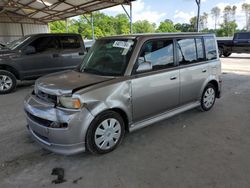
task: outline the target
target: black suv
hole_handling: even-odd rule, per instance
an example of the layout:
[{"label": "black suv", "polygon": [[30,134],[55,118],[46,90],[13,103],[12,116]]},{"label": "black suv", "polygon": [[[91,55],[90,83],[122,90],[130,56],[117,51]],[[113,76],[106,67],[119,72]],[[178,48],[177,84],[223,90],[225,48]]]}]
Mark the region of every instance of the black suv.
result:
[{"label": "black suv", "polygon": [[28,35],[21,38],[8,44],[0,49],[0,94],[5,94],[10,92],[14,90],[16,86],[17,80],[32,80],[46,74],[69,69],[74,69],[81,63],[86,52],[83,41],[81,36],[77,34],[37,34],[33,35]]}]

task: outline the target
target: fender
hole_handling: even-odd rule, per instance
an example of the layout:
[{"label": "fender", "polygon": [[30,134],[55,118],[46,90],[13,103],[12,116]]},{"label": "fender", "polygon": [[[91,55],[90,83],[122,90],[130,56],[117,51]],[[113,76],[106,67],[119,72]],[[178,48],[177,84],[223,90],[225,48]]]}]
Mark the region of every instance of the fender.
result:
[{"label": "fender", "polygon": [[[219,87],[219,80],[218,76],[214,75],[210,75],[204,82],[201,88],[200,92],[200,96],[199,100],[200,100],[204,90],[208,83],[212,81],[216,81]],[[218,88],[219,90],[221,89],[219,88]]]},{"label": "fender", "polygon": [[[125,81],[111,84],[107,86],[88,91],[80,96],[79,97],[82,101],[82,102],[93,116],[95,117],[99,115],[101,113],[107,110],[118,109],[124,112],[128,121],[128,125],[132,124],[132,111],[131,82],[128,80]],[[78,93],[76,93],[72,95],[77,97]]]}]

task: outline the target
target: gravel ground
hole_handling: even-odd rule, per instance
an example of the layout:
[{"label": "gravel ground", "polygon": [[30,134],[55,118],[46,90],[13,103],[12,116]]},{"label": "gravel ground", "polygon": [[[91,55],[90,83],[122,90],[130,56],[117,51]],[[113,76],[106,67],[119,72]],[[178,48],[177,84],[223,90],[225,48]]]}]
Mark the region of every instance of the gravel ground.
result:
[{"label": "gravel ground", "polygon": [[[30,137],[25,127],[26,123],[23,110],[23,99],[32,89],[33,82],[21,83],[15,93],[0,97],[0,187],[23,187],[27,188],[42,187],[63,187],[110,188],[114,187],[119,188],[148,188],[156,187],[185,188],[248,188],[250,184],[250,148],[250,123],[250,55],[233,55],[229,58],[222,58],[223,76],[223,89],[222,98],[216,101],[215,107],[211,111],[203,113],[196,110],[192,110],[156,124],[127,135],[119,148],[112,153],[100,156],[95,156],[84,153],[67,157],[51,153],[40,148]],[[56,177],[51,175],[52,169],[56,167],[64,168],[66,182],[59,185],[52,184],[52,180]]]}]

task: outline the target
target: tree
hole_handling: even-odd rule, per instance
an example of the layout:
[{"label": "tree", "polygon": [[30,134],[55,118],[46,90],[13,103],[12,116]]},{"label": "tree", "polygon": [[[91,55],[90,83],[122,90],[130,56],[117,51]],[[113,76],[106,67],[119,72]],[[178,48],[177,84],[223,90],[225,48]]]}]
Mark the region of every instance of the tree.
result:
[{"label": "tree", "polygon": [[235,15],[237,7],[236,6],[232,6],[232,7],[228,5],[228,6],[225,7],[223,13],[224,13],[223,18],[224,16],[224,22],[225,23],[221,24],[221,29],[226,30],[223,32],[227,34],[227,36],[232,36],[234,34],[237,27],[237,25],[235,19]]},{"label": "tree", "polygon": [[237,7],[236,6],[232,6],[232,7],[229,5],[225,7],[223,12],[224,14],[223,18],[224,16],[224,22],[226,23],[231,21],[235,21],[235,15]]},{"label": "tree", "polygon": [[195,16],[190,19],[190,23],[192,30],[190,31],[196,31],[197,22],[196,24],[197,20],[197,17]]},{"label": "tree", "polygon": [[200,25],[199,23],[200,27],[200,30],[204,30],[207,29],[207,25],[208,21],[207,22],[208,18],[208,14],[204,12],[202,16],[200,16],[200,21],[199,19]]},{"label": "tree", "polygon": [[184,23],[181,24],[179,23],[175,24],[174,26],[177,31],[184,32],[192,32],[193,30],[192,26],[190,25],[192,24]]},{"label": "tree", "polygon": [[245,13],[246,19],[246,30],[249,31],[250,31],[250,4],[246,3],[245,2],[242,6],[242,9]]},{"label": "tree", "polygon": [[151,24],[149,21],[145,20],[138,20],[140,21],[135,21],[137,22],[133,23],[133,29],[134,33],[151,33],[155,32],[155,24]]},{"label": "tree", "polygon": [[211,11],[211,13],[215,23],[215,31],[217,28],[217,26],[219,18],[221,13],[221,9],[218,7],[214,7]]},{"label": "tree", "polygon": [[126,14],[117,14],[119,15],[115,16],[115,24],[114,24],[115,26],[116,34],[129,34],[130,32],[130,25],[129,20]]},{"label": "tree", "polygon": [[167,19],[168,20],[164,20],[166,21],[160,23],[159,27],[157,28],[156,32],[177,32],[176,28],[175,28],[173,23],[172,21]]}]

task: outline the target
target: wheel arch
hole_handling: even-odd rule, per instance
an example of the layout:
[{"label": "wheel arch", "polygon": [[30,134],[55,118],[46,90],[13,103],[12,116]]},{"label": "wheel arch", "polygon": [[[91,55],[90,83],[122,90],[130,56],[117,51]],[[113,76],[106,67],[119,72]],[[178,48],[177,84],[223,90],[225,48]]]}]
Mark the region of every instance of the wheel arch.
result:
[{"label": "wheel arch", "polygon": [[100,115],[104,113],[105,112],[109,111],[113,111],[119,114],[122,118],[124,120],[125,128],[126,131],[129,131],[129,117],[126,111],[123,109],[119,107],[105,107],[107,108],[102,108],[98,113],[92,114],[94,115],[94,119],[95,118]]},{"label": "wheel arch", "polygon": [[208,82],[207,85],[210,84],[211,84],[215,87],[216,91],[216,97],[218,97],[219,93],[219,85],[217,81],[216,80],[212,80]]},{"label": "wheel arch", "polygon": [[17,70],[18,69],[16,69],[13,67],[8,65],[2,64],[0,64],[0,70],[3,70],[11,72],[16,78],[20,80],[20,75]]},{"label": "wheel arch", "polygon": [[220,87],[219,89],[219,83],[215,76],[210,76],[204,83],[200,91],[200,96],[199,97],[200,99],[202,95],[205,88],[209,83],[214,85],[216,90],[216,97],[218,98],[220,93],[219,92]]}]

